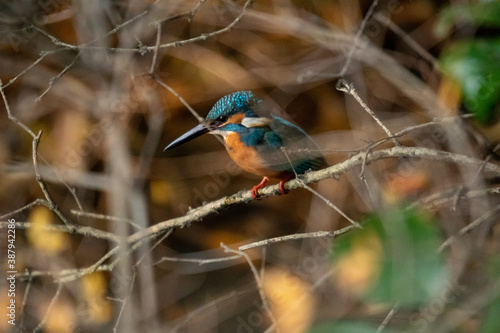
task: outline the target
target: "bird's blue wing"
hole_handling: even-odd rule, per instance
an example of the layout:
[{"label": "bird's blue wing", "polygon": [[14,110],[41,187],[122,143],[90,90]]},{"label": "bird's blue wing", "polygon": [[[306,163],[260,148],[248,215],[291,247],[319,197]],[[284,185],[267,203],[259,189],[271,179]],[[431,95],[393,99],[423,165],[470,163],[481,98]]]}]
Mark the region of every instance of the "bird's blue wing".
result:
[{"label": "bird's blue wing", "polygon": [[312,139],[299,127],[281,118],[274,116],[268,126],[270,130],[264,135],[262,143],[256,147],[263,160],[270,164],[267,166],[273,170],[295,172],[298,174],[302,174],[311,169],[316,170],[326,166],[326,162],[318,147]]}]

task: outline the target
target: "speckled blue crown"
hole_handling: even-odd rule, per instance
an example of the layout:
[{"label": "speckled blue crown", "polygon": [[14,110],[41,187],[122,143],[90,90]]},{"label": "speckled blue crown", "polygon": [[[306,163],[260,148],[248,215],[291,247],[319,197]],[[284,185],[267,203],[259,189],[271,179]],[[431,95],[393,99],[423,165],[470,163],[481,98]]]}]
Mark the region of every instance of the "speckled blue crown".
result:
[{"label": "speckled blue crown", "polygon": [[244,113],[248,116],[255,116],[254,112],[254,108],[262,102],[254,96],[251,91],[240,91],[227,95],[222,98],[216,103],[208,114],[206,118],[208,120],[214,120],[220,117],[229,117],[237,113]]}]

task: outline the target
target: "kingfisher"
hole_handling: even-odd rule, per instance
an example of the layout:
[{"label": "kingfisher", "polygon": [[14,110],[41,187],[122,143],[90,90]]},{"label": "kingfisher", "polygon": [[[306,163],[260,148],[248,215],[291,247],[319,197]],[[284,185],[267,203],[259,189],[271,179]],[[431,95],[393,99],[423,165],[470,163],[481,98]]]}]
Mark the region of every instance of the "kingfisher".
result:
[{"label": "kingfisher", "polygon": [[240,91],[225,96],[216,103],[203,121],[197,126],[182,135],[165,147],[164,151],[171,149],[207,133],[222,137],[226,150],[233,161],[246,171],[263,177],[262,181],[251,189],[251,194],[255,200],[258,196],[258,190],[265,187],[270,177],[280,181],[279,186],[280,192],[285,195],[288,191],[283,187],[286,182],[310,170],[318,170],[327,166],[326,161],[315,142],[299,127],[279,117],[272,115],[264,106],[261,100],[255,97],[251,91]]}]

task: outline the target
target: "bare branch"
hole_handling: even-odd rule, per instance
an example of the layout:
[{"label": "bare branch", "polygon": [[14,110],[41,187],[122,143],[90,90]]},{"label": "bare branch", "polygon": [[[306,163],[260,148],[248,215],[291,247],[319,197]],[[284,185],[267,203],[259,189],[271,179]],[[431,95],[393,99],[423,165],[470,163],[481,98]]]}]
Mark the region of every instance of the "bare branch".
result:
[{"label": "bare branch", "polygon": [[378,0],[374,0],[371,5],[367,13],[362,21],[360,26],[354,37],[354,41],[346,57],[346,60],[341,70],[338,74],[339,77],[343,77],[346,73],[352,61],[354,53],[357,50],[359,41],[365,29],[367,24],[372,17],[379,2]]},{"label": "bare branch", "polygon": [[[203,312],[211,307],[215,306],[218,303],[220,303],[233,298],[238,295],[246,292],[234,292],[234,291],[226,295],[224,295],[214,300],[207,303],[191,312],[182,320],[172,328],[168,331],[171,333],[175,333],[179,331],[184,325],[188,324],[191,319],[194,318],[199,315]],[[237,256],[240,257],[242,256]]]},{"label": "bare branch", "polygon": [[201,265],[205,265],[209,264],[235,260],[240,259],[241,259],[241,255],[236,255],[232,256],[219,258],[206,259],[186,258],[167,257],[163,257],[158,261],[154,263],[153,264],[153,265],[157,265],[161,263],[166,261],[169,262],[178,262],[195,263],[201,266]]},{"label": "bare branch", "polygon": [[356,227],[360,227],[360,224],[349,217],[333,203],[318,192],[306,184],[301,180],[301,175],[297,174],[297,173],[293,164],[290,159],[285,147],[281,147],[281,149],[284,153],[288,161],[288,162],[294,173],[296,178],[299,182],[301,186],[309,191],[325,202],[325,203],[336,211],[343,217]]},{"label": "bare branch", "polygon": [[[101,230],[86,226],[81,226],[69,227],[65,225],[55,225],[48,225],[38,226],[41,228],[48,231],[68,233],[72,233],[85,236],[92,237],[99,239],[110,241],[115,243],[119,243],[120,241],[119,237],[109,232]],[[21,229],[29,229],[33,228],[34,224],[30,222],[15,222],[16,228]],[[0,222],[0,230],[8,227],[8,222]]]},{"label": "bare branch", "polygon": [[121,300],[118,300],[114,299],[112,300],[119,301],[121,304],[117,320],[113,329],[113,332],[117,332],[118,326],[120,322],[120,320],[123,314],[124,310],[127,305],[127,303],[132,294],[132,290],[135,282],[136,275],[136,271],[134,269],[133,272],[131,279],[129,288],[128,293],[125,299]]},{"label": "bare branch", "polygon": [[265,311],[270,319],[273,327],[277,327],[277,322],[271,310],[266,296],[263,287],[262,280],[260,275],[248,254],[242,251],[232,249],[225,245],[226,244],[221,243],[221,247],[225,249],[225,251],[239,255],[244,258],[245,258],[250,268],[256,282],[260,297],[261,297],[262,306]]},{"label": "bare branch", "polygon": [[185,100],[182,96],[181,96],[172,88],[164,82],[158,78],[156,77],[155,76],[155,81],[161,86],[166,89],[176,97],[190,112],[198,121],[198,122],[202,123],[205,119],[199,115]]},{"label": "bare branch", "polygon": [[337,85],[337,89],[350,95],[354,97],[356,100],[363,108],[377,123],[385,132],[387,136],[392,138],[392,140],[397,147],[401,145],[394,135],[380,119],[376,115],[361,98],[356,91],[353,84],[348,82],[343,79],[339,79]]},{"label": "bare branch", "polygon": [[[372,152],[369,156],[365,156],[364,152],[359,153],[344,161],[333,166],[317,171],[306,173],[300,180],[296,179],[290,181],[285,184],[285,189],[291,190],[302,187],[302,182],[306,184],[312,183],[329,178],[334,178],[365,163],[371,163],[379,160],[391,158],[420,158],[454,164],[464,167],[477,168],[483,164],[483,161],[460,154],[420,147],[409,147],[400,146]],[[200,220],[207,215],[214,213],[233,205],[240,203],[245,203],[253,200],[251,191],[242,191],[235,194],[213,201],[202,206],[189,211],[183,216],[158,223],[146,229],[137,232],[129,237],[129,242],[134,242],[151,235],[156,234],[168,228],[183,227]],[[261,197],[280,194],[279,184],[265,187],[259,191]],[[484,167],[485,172],[495,176],[500,176],[500,166],[488,162]]]},{"label": "bare branch", "polygon": [[375,19],[385,25],[401,38],[402,42],[403,41],[415,51],[420,56],[425,59],[432,65],[434,69],[439,69],[439,64],[436,58],[431,54],[423,48],[412,38],[393,22],[391,21],[389,17],[380,13],[376,13],[374,16]]},{"label": "bare branch", "polygon": [[41,330],[45,325],[49,315],[55,303],[59,297],[62,289],[63,285],[62,283],[58,283],[57,289],[46,311],[44,316],[41,321],[38,325],[34,330],[34,332],[37,332]]},{"label": "bare branch", "polygon": [[498,213],[500,212],[500,206],[497,206],[484,214],[466,226],[459,230],[457,234],[450,237],[440,246],[438,252],[442,252],[458,240],[458,238],[470,232],[484,223],[495,217],[498,217]]},{"label": "bare branch", "polygon": [[32,156],[35,175],[37,181],[46,199],[49,204],[49,208],[56,213],[56,214],[63,222],[68,228],[71,234],[76,229],[72,221],[62,212],[53,199],[47,188],[47,187],[40,173],[38,163],[38,146],[42,132],[41,130],[33,139],[32,148]]},{"label": "bare branch", "polygon": [[156,26],[157,30],[156,43],[156,47],[155,47],[152,61],[149,73],[150,76],[154,78],[155,74],[155,70],[157,62],[159,50],[159,46],[161,41],[162,28],[161,24],[157,23]]},{"label": "bare branch", "polygon": [[76,215],[77,216],[89,217],[93,218],[106,220],[110,221],[123,222],[128,224],[139,230],[144,229],[143,227],[137,224],[133,221],[129,219],[126,219],[113,216],[83,211],[71,210],[71,213]]},{"label": "bare branch", "polygon": [[238,247],[239,251],[246,251],[253,248],[260,247],[264,247],[276,243],[287,241],[298,240],[303,239],[326,238],[335,238],[345,233],[357,228],[355,225],[351,225],[336,231],[321,231],[306,233],[299,233],[283,236],[267,239],[260,241],[248,244]]},{"label": "bare branch", "polygon": [[[40,54],[39,58],[32,63],[22,71],[9,81],[9,82],[2,86],[2,90],[13,84],[15,81],[24,75],[35,67],[43,60],[48,56],[51,55],[58,53],[62,51],[65,51],[67,49],[56,49],[58,50],[46,51],[42,51]],[[33,132],[32,134],[33,138],[35,136]],[[0,85],[2,85],[1,79],[0,81]]]},{"label": "bare branch", "polygon": [[48,93],[58,80],[72,68],[82,52],[78,52],[77,54],[71,62],[71,63],[66,66],[59,74],[49,80],[49,85],[45,91],[38,97],[37,97],[35,101],[38,102]]},{"label": "bare branch", "polygon": [[27,281],[26,286],[23,297],[22,303],[20,309],[21,317],[19,325],[21,331],[22,330],[24,329],[24,320],[26,316],[25,310],[26,304],[28,297],[32,284],[32,277],[30,276],[28,276],[28,280]]},{"label": "bare branch", "polygon": [[[247,0],[238,16],[230,23],[223,28],[219,30],[209,33],[202,34],[199,36],[171,43],[163,44],[159,45],[159,48],[164,49],[174,47],[178,47],[198,42],[203,41],[209,38],[212,38],[218,35],[229,32],[232,28],[238,24],[245,15],[252,5],[255,0]],[[150,51],[154,51],[156,46],[145,47],[145,50]]]},{"label": "bare branch", "polygon": [[[10,212],[1,216],[0,215],[0,219],[4,219],[13,216],[22,212],[30,209],[37,206],[43,205],[49,208],[50,204],[45,200],[39,198],[34,201],[16,210]],[[1,228],[1,223],[0,225],[0,230]]]},{"label": "bare branch", "polygon": [[190,11],[172,16],[159,21],[158,23],[166,23],[180,18],[187,17],[190,22],[196,14],[200,9],[206,2],[208,0],[199,0],[197,4]]},{"label": "bare branch", "polygon": [[391,309],[387,315],[384,319],[384,320],[379,327],[378,327],[376,332],[374,333],[381,333],[386,328],[389,323],[393,318],[397,312],[399,307],[398,304],[395,304]]},{"label": "bare branch", "polygon": [[4,89],[11,83],[13,79],[8,84],[4,85],[3,84],[1,78],[0,81],[0,92],[5,105],[8,117],[9,121],[10,120],[18,126],[20,127],[26,132],[34,138],[36,137],[36,136],[33,131],[22,122],[16,117],[12,114],[9,104],[6,97]]}]

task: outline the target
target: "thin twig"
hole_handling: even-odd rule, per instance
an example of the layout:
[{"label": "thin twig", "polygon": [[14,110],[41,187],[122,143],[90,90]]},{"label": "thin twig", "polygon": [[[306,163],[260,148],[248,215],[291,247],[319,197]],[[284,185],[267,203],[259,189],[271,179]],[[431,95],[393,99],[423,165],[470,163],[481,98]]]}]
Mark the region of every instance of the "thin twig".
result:
[{"label": "thin twig", "polygon": [[[76,226],[73,228],[69,228],[65,225],[57,225],[52,224],[48,225],[43,225],[36,227],[45,230],[55,232],[72,233],[95,238],[113,242],[117,244],[120,240],[120,238],[112,233],[105,231],[86,226]],[[34,227],[34,224],[30,222],[20,222],[16,221],[14,226],[18,229],[30,229]],[[8,226],[8,222],[0,222],[0,229],[7,228]]]},{"label": "thin twig", "polygon": [[76,193],[76,191],[75,187],[71,187],[62,179],[59,180],[68,188],[68,189],[72,195],[75,200],[76,203],[80,211],[83,211],[83,206],[80,201]]},{"label": "thin twig", "polygon": [[55,45],[57,45],[67,49],[74,50],[78,49],[78,46],[71,44],[63,42],[59,39],[46,31],[40,28],[36,25],[31,22],[26,18],[24,17],[23,19],[24,23],[28,24],[29,26],[43,35],[51,40],[51,42]]},{"label": "thin twig", "polygon": [[397,312],[399,307],[399,305],[397,302],[391,309],[387,315],[384,320],[381,324],[376,331],[376,333],[381,333],[387,326]]},{"label": "thin twig", "polygon": [[288,161],[288,162],[294,173],[296,178],[299,182],[301,186],[309,191],[325,202],[326,204],[332,208],[343,217],[349,221],[352,224],[357,227],[360,227],[360,224],[349,217],[339,208],[329,200],[306,184],[301,180],[302,175],[298,175],[293,164],[285,147],[281,147],[281,149],[285,155]]},{"label": "thin twig", "polygon": [[[9,120],[10,120],[18,126],[20,127],[26,132],[33,138],[37,137],[36,136],[33,131],[22,122],[19,119],[13,115],[6,97],[4,90],[10,83],[10,82],[4,86],[1,79],[0,80],[0,93],[4,102]],[[11,83],[13,79],[12,78]]]},{"label": "thin twig", "polygon": [[[134,267],[136,267],[140,265],[140,264],[144,259],[148,255],[160,244],[168,237],[173,233],[173,229],[168,229],[161,238],[157,240],[153,246],[149,247],[147,251],[140,257],[134,265]],[[151,264],[152,267],[155,264]]]},{"label": "thin twig", "polygon": [[161,41],[162,25],[159,23],[156,24],[157,31],[156,42],[156,46],[154,50],[153,57],[150,69],[149,74],[153,79],[155,75],[155,70],[157,63],[158,56],[159,50],[159,46]]},{"label": "thin twig", "polygon": [[263,287],[262,280],[259,273],[256,268],[248,254],[244,252],[239,250],[235,250],[230,248],[221,242],[221,247],[227,252],[233,253],[241,256],[245,258],[250,268],[256,282],[259,294],[261,298],[262,307],[265,311],[272,322],[272,326],[277,327],[277,321],[274,316],[271,310],[266,296]]},{"label": "thin twig", "polygon": [[49,85],[43,93],[34,100],[38,102],[48,93],[58,80],[72,68],[81,54],[79,51],[70,64],[69,64],[57,75],[53,77],[49,80]]},{"label": "thin twig", "polygon": [[79,277],[90,274],[96,271],[110,271],[113,269],[107,267],[102,264],[119,251],[119,246],[115,246],[114,248],[109,251],[95,263],[87,268],[79,269],[74,269],[65,271],[57,275],[53,275],[56,280],[61,283],[65,283],[73,281]]},{"label": "thin twig", "polygon": [[62,283],[58,283],[58,286],[56,291],[46,311],[44,316],[41,321],[34,330],[34,332],[39,332],[46,323],[49,315],[53,307],[59,296],[62,289],[63,285]]},{"label": "thin twig", "polygon": [[335,231],[321,231],[306,233],[299,233],[267,239],[260,241],[255,242],[238,247],[238,250],[242,251],[246,251],[253,248],[260,247],[264,247],[273,244],[281,242],[297,240],[304,239],[327,238],[335,238],[345,233],[357,228],[355,225],[351,225]]},{"label": "thin twig", "polygon": [[[121,305],[120,310],[118,314],[117,320],[113,329],[113,332],[117,333],[118,326],[128,300],[130,298],[134,284],[136,276],[136,272],[134,268],[133,272],[128,293],[125,299],[121,300],[119,300],[122,304]],[[116,301],[118,301],[116,299],[112,299]]]},{"label": "thin twig", "polygon": [[[221,29],[214,31],[210,33],[204,33],[196,37],[186,39],[179,41],[159,45],[159,48],[163,49],[167,48],[176,47],[180,47],[189,44],[195,43],[206,40],[206,39],[211,38],[230,31],[233,27],[237,25],[245,15],[252,5],[255,0],[247,0],[244,5],[238,16],[231,22],[228,25]],[[145,47],[145,50],[150,51],[154,51],[156,46]]]},{"label": "thin twig", "polygon": [[[77,45],[63,42],[59,39],[51,34],[25,19],[23,20],[27,23],[33,28],[40,33],[51,40],[54,45],[61,46],[62,48],[57,50],[62,50],[66,49],[73,50],[81,50],[87,48],[93,48],[92,46],[97,42],[107,38],[108,37],[119,32],[123,28],[135,22],[145,15],[154,8],[154,5],[160,0],[157,0],[147,9],[126,21],[122,23],[117,25],[112,29],[106,33],[91,40],[82,44]],[[137,49],[134,51],[138,51]]]},{"label": "thin twig", "polygon": [[161,20],[157,23],[166,23],[183,17],[187,17],[190,22],[196,14],[203,5],[207,0],[199,0],[197,4],[191,10],[184,13],[174,15],[170,17]]},{"label": "thin twig", "polygon": [[482,224],[491,219],[497,216],[500,211],[500,205],[482,215],[478,218],[466,226],[460,229],[456,235],[451,236],[439,247],[438,251],[441,252],[450,246],[460,237],[470,232]]},{"label": "thin twig", "polygon": [[[22,212],[30,209],[37,206],[43,205],[50,208],[50,204],[44,199],[39,198],[34,201],[18,209],[5,214],[1,216],[0,215],[0,220],[4,219]],[[1,223],[0,226],[1,228]]]},{"label": "thin twig", "polygon": [[379,1],[378,0],[374,0],[371,5],[361,24],[359,29],[354,37],[354,41],[346,57],[346,60],[341,70],[338,74],[339,77],[343,77],[346,73],[352,61],[354,53],[358,46],[359,41],[363,33],[368,22],[371,18]]},{"label": "thin twig", "polygon": [[234,291],[232,292],[215,299],[215,300],[209,302],[198,308],[193,311],[189,312],[183,319],[172,328],[167,331],[170,333],[175,333],[179,331],[183,326],[189,323],[191,319],[199,316],[203,312],[208,309],[212,308],[217,305],[217,304],[233,298],[238,295],[243,294],[249,291]]},{"label": "thin twig", "polygon": [[154,109],[157,111],[152,111],[148,118],[148,125],[149,129],[143,142],[142,148],[139,157],[139,162],[136,168],[135,177],[136,180],[133,186],[144,186],[144,182],[149,181],[150,171],[151,164],[156,154],[158,145],[161,139],[164,129],[164,121],[165,117],[164,112],[158,109]]},{"label": "thin twig", "polygon": [[[2,92],[4,88],[6,88],[12,84],[18,79],[32,69],[38,65],[43,59],[49,55],[54,54],[58,52],[65,50],[63,49],[57,49],[59,50],[49,51],[43,51],[40,53],[40,57],[28,66],[13,78],[7,83],[6,84],[2,86]],[[31,133],[33,137],[35,136],[33,132],[27,130],[23,127],[27,132],[31,132]],[[0,85],[2,85],[2,83],[0,80]],[[8,118],[12,120],[10,117]]]},{"label": "thin twig", "polygon": [[337,83],[337,89],[350,95],[354,97],[356,100],[362,107],[377,123],[385,132],[387,136],[392,137],[392,141],[396,146],[400,146],[401,144],[394,136],[394,135],[387,127],[378,117],[368,106],[359,95],[356,91],[353,84],[348,82],[343,79],[339,79]]},{"label": "thin twig", "polygon": [[[440,206],[449,204],[453,205],[455,201],[455,196],[454,198],[453,193],[457,193],[458,189],[453,189],[451,190],[447,190],[437,193],[435,193],[427,197],[420,200],[414,202],[408,206],[408,208],[423,207],[430,209],[434,209]],[[496,186],[498,187],[465,190],[462,194],[463,197],[469,199],[480,197],[488,195],[496,195],[500,194],[500,186]]]},{"label": "thin twig", "polygon": [[430,121],[426,123],[406,127],[402,130],[396,133],[392,136],[388,136],[370,143],[368,146],[358,150],[358,152],[369,149],[375,148],[390,140],[401,137],[411,132],[425,128],[433,126],[438,126],[456,121],[458,117],[456,116],[447,117],[437,120]]},{"label": "thin twig", "polygon": [[[96,38],[84,44],[76,46],[80,49],[84,48],[87,46],[91,46],[97,42],[102,40],[112,35],[117,33],[124,28],[134,23],[154,9],[154,7],[159,0],[156,0],[155,2],[151,4],[151,6],[142,12],[122,23],[117,25],[112,29],[106,33],[101,36],[96,37]],[[141,52],[141,50],[137,50],[135,51]]]},{"label": "thin twig", "polygon": [[[177,91],[158,78],[156,77],[155,76],[155,81],[170,92],[171,93],[184,105],[197,120],[200,124],[204,123],[204,118],[199,115],[184,99],[184,98],[177,93]],[[218,136],[215,136],[217,140],[223,144],[224,144],[222,139]]]},{"label": "thin twig", "polygon": [[352,219],[339,208],[332,202],[317,191],[301,181],[300,177],[299,176],[298,180],[301,186],[309,191],[318,197],[322,200],[330,207],[333,209],[340,215],[350,222],[353,226],[357,228],[361,228],[361,227],[360,223]]},{"label": "thin twig", "polygon": [[73,233],[76,229],[73,222],[62,212],[53,199],[40,173],[38,163],[38,146],[42,132],[41,130],[33,139],[32,146],[32,157],[35,175],[37,181],[46,199],[50,205],[49,208],[56,213],[56,214],[61,220],[68,228],[70,233]]},{"label": "thin twig", "polygon": [[167,257],[163,257],[159,260],[158,261],[153,263],[153,265],[157,265],[161,263],[166,261],[169,262],[178,262],[195,263],[201,266],[204,265],[229,261],[238,260],[236,259],[241,259],[241,255],[233,255],[235,256],[230,256],[226,257],[209,259],[185,258]]},{"label": "thin twig", "polygon": [[[152,234],[135,242],[121,242],[102,257],[94,264],[86,268],[65,270],[60,272],[41,272],[33,271],[32,276],[51,276],[57,281],[65,283],[73,281],[84,275],[90,274],[96,271],[113,271],[117,264],[121,262],[125,255],[119,255],[112,261],[108,265],[103,263],[114,255],[121,249],[120,246],[127,246],[125,253],[127,255],[137,250],[137,248],[163,234],[169,235],[169,232],[162,231],[158,234]],[[23,274],[18,276],[23,277]]]},{"label": "thin twig", "polygon": [[[203,33],[198,36],[182,40],[159,45],[147,46],[140,46],[136,48],[109,47],[104,49],[114,52],[129,52],[143,54],[150,52],[154,52],[155,48],[164,49],[175,47],[179,47],[195,43],[209,39],[228,32],[240,22],[252,5],[255,0],[247,0],[237,17],[223,28],[207,33]],[[75,45],[61,42],[61,41],[39,28],[39,31],[43,31],[43,34],[49,38],[55,45],[62,46],[62,48],[55,50],[58,52],[62,50],[82,50],[86,49],[91,50],[95,49],[102,50],[104,47],[94,45],[96,42],[106,38],[116,33],[124,27],[136,21],[141,17],[147,14],[153,7],[152,5],[151,7],[127,21],[117,26],[108,32],[86,43]],[[182,16],[182,14],[174,17],[175,18]]]},{"label": "thin twig", "polygon": [[155,76],[155,81],[161,86],[166,89],[178,99],[190,112],[198,121],[200,123],[204,122],[204,118],[199,115],[185,100],[182,96],[181,96],[172,88],[164,82],[158,78],[156,77]]},{"label": "thin twig", "polygon": [[398,26],[392,22],[390,18],[386,15],[379,13],[377,13],[373,16],[376,20],[385,25],[391,30],[398,36],[400,37],[402,41],[406,43],[411,48],[420,56],[427,61],[432,65],[434,69],[439,70],[439,64],[436,58],[434,57],[426,50],[421,46]]},{"label": "thin twig", "polygon": [[377,201],[375,200],[375,196],[371,187],[367,180],[365,172],[367,163],[367,158],[373,148],[367,148],[365,151],[364,159],[359,176],[359,177],[363,182],[364,183],[368,193],[371,201],[373,205],[376,205]]},{"label": "thin twig", "polygon": [[[32,278],[30,274],[28,278],[25,289],[22,302],[20,309],[20,324],[19,322],[20,331],[23,331],[24,327],[24,320],[26,316],[25,309],[26,304],[31,287],[32,283]],[[29,274],[29,269],[27,272]]]},{"label": "thin twig", "polygon": [[80,216],[93,218],[111,221],[118,222],[123,222],[128,224],[132,226],[138,230],[140,230],[144,229],[143,227],[137,224],[133,221],[129,219],[121,218],[113,216],[102,214],[95,213],[76,210],[71,210],[70,212],[75,215],[80,217]]}]

